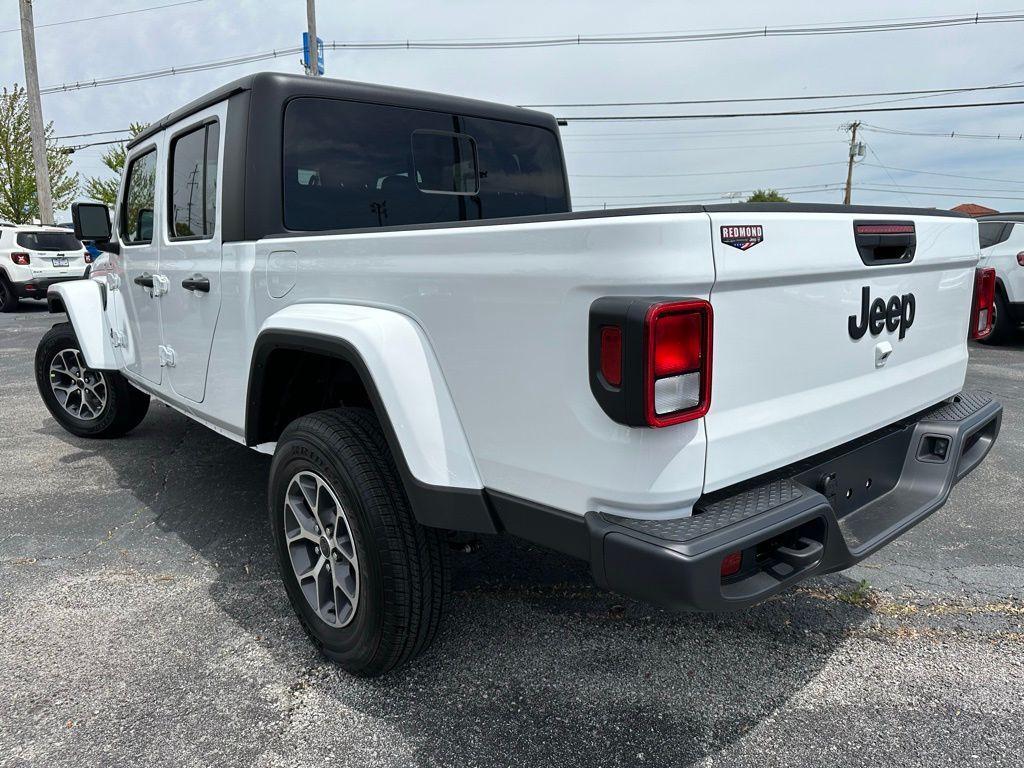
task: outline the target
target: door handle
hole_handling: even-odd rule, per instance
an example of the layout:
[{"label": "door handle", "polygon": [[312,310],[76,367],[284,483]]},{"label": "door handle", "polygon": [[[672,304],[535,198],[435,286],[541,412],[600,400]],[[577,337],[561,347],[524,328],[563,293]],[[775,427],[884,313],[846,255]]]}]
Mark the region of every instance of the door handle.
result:
[{"label": "door handle", "polygon": [[205,292],[210,292],[210,282],[208,278],[200,274],[193,274],[192,276],[182,280],[181,284],[183,288],[190,290]]},{"label": "door handle", "polygon": [[139,286],[152,289],[154,285],[153,277],[149,272],[145,272],[140,275],[136,276],[133,280],[134,283]]}]

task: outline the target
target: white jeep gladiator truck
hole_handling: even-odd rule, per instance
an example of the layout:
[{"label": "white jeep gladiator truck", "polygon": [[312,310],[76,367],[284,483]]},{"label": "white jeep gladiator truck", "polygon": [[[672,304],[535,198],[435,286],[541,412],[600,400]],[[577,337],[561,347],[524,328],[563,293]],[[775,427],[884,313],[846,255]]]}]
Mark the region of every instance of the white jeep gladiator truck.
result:
[{"label": "white jeep gladiator truck", "polygon": [[993,331],[984,341],[988,343],[1010,342],[1024,323],[1024,213],[1006,213],[979,217],[979,234],[981,250],[980,266],[993,269],[996,277],[996,292],[993,307]]},{"label": "white jeep gladiator truck", "polygon": [[507,533],[588,561],[598,585],[673,609],[723,610],[751,606],[807,577],[848,568],[941,507],[952,487],[983,460],[1000,430],[1001,406],[986,393],[964,392],[968,335],[988,332],[993,275],[979,271],[977,222],[940,211],[805,205],[725,205],[573,213],[556,120],[546,114],[448,96],[323,79],[260,73],[226,85],[157,122],[130,143],[116,212],[84,202],[73,209],[77,237],[95,240],[105,252],[86,281],[52,286],[49,308],[70,318],[43,337],[35,357],[38,388],[51,413],[70,433],[91,437],[119,436],[139,423],[153,397],[237,442],[273,456],[268,483],[269,518],[287,592],[305,629],[325,654],[356,674],[380,674],[424,651],[437,631],[446,597],[450,533]]}]

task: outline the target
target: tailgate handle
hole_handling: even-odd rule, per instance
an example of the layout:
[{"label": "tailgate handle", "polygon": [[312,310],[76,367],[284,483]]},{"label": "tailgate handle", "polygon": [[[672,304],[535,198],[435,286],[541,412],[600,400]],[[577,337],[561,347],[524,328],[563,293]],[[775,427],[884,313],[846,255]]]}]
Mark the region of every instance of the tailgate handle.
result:
[{"label": "tailgate handle", "polygon": [[801,536],[794,546],[778,546],[774,553],[778,559],[794,568],[801,568],[813,564],[822,558],[824,548],[821,543],[805,536]]},{"label": "tailgate handle", "polygon": [[916,235],[915,224],[911,221],[862,221],[853,221],[855,243],[862,262],[868,266],[907,263],[913,260],[916,248]]}]

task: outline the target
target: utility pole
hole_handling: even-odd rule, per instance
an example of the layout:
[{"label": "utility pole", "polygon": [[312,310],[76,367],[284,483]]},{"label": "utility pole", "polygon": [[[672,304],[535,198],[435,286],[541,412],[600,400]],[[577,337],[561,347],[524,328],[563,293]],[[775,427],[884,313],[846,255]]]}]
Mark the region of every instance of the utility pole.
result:
[{"label": "utility pole", "polygon": [[30,129],[35,169],[37,196],[40,220],[43,225],[54,225],[52,200],[46,152],[44,125],[42,114],[35,46],[32,0],[20,0],[20,12],[23,53],[30,120]]},{"label": "utility pole", "polygon": [[313,77],[319,77],[318,59],[319,55],[319,48],[317,40],[315,9],[315,0],[306,0],[308,37],[309,41],[309,65],[306,73]]},{"label": "utility pole", "polygon": [[860,126],[859,122],[855,121],[843,127],[851,132],[851,136],[848,165],[848,171],[845,189],[844,204],[849,206],[851,203],[853,169],[856,157],[864,155],[863,146],[857,143],[857,131]]}]

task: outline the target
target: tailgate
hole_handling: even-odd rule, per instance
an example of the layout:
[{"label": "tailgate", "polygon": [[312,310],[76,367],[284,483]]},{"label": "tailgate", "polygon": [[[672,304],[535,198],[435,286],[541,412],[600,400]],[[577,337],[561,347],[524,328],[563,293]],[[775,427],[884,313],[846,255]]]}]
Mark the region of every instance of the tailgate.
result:
[{"label": "tailgate", "polygon": [[[849,441],[930,406],[962,389],[966,372],[968,328],[978,250],[977,222],[964,218],[905,213],[808,212],[796,206],[785,212],[710,211],[717,278],[710,298],[714,309],[713,387],[711,410],[706,418],[707,451],[705,491],[713,491]],[[912,223],[916,245],[911,259],[898,259]],[[878,299],[885,303],[880,330],[878,309],[872,324],[871,307]],[[861,234],[855,242],[855,221]]]}]

